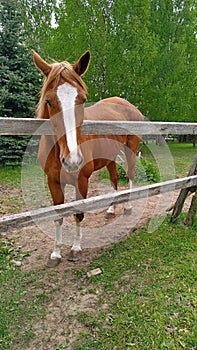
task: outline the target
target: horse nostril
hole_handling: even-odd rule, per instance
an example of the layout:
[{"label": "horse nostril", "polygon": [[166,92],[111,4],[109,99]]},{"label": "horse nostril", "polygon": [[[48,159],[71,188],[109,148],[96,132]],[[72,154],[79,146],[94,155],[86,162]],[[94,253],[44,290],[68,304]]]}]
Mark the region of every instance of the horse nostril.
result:
[{"label": "horse nostril", "polygon": [[65,159],[65,158],[62,157],[61,161],[62,165],[67,165],[67,163]]},{"label": "horse nostril", "polygon": [[82,156],[81,155],[77,163],[77,164],[79,168],[83,165],[84,160]]},{"label": "horse nostril", "polygon": [[70,172],[71,168],[71,165],[68,159],[63,157],[61,159],[61,163],[64,169],[68,172]]}]

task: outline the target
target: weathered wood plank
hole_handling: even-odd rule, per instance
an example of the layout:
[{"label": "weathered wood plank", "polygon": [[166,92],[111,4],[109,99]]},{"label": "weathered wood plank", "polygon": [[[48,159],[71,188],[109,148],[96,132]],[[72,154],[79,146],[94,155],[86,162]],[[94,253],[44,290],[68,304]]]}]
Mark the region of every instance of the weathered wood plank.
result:
[{"label": "weathered wood plank", "polygon": [[79,212],[85,212],[102,208],[107,207],[112,203],[116,204],[134,200],[148,197],[162,193],[177,190],[177,189],[189,187],[197,185],[197,175],[168,181],[146,186],[144,186],[130,190],[126,190],[115,193],[110,193],[103,195],[90,198],[60,205],[43,208],[18,214],[14,214],[10,216],[1,218],[0,221],[0,232],[4,231],[5,232],[9,230],[41,222],[55,220],[59,219],[61,217],[67,216]]},{"label": "weathered wood plank", "polygon": [[127,134],[156,135],[166,135],[171,133],[176,134],[197,134],[197,123],[181,123],[175,122],[177,123],[155,122],[132,122],[126,121],[122,122],[114,121],[84,121],[83,127],[82,129],[83,133],[88,134],[99,134],[103,135],[110,134],[129,135]]},{"label": "weathered wood plank", "polygon": [[53,135],[54,133],[52,129],[51,130],[50,122],[49,120],[32,118],[0,118],[0,135],[40,135],[44,134],[49,135]]},{"label": "weathered wood plank", "polygon": [[[134,122],[104,121],[84,121],[82,128],[82,132],[86,134],[98,134],[102,135],[111,134],[117,134],[121,135],[130,134],[153,135],[165,135],[170,133],[179,134],[197,134],[197,123],[176,123],[154,122]],[[29,118],[0,118],[0,135],[41,135],[43,134],[50,135],[54,134],[50,126],[50,121],[48,120]]]}]

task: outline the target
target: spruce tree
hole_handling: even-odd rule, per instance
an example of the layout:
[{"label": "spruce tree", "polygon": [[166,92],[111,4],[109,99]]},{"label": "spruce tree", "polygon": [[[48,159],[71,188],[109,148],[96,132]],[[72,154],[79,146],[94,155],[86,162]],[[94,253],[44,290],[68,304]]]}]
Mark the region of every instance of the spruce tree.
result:
[{"label": "spruce tree", "polygon": [[16,0],[10,0],[12,1],[3,0],[0,5],[0,86],[1,91],[0,100],[0,111],[2,117],[31,117],[33,116],[37,95],[38,76],[33,64],[30,50],[26,45],[26,40],[27,34],[24,29],[23,20],[23,15],[20,10],[20,3]]},{"label": "spruce tree", "polygon": [[[19,117],[23,118],[28,117],[33,117],[38,94],[38,90],[39,86],[38,81],[38,75],[32,62],[31,52],[26,43],[27,35],[24,29],[23,18],[23,14],[20,10],[20,4],[18,0],[2,0],[0,4],[0,117]],[[28,140],[27,137],[2,137],[0,139],[0,165],[19,163],[21,159]]]}]

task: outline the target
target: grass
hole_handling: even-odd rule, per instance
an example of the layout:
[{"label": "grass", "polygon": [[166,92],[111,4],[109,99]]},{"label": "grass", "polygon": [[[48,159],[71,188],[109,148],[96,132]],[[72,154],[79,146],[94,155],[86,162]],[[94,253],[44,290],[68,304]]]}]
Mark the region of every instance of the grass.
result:
[{"label": "grass", "polygon": [[[14,240],[12,241],[2,236],[0,240],[0,293],[1,297],[0,310],[0,349],[5,350],[15,349],[19,343],[22,349],[24,344],[28,343],[30,339],[34,337],[34,334],[32,330],[32,324],[37,320],[44,315],[44,305],[48,298],[46,294],[40,293],[41,280],[45,272],[44,270],[36,271],[31,271],[24,273],[21,272],[19,267],[15,266],[14,261],[20,262],[30,253],[21,251],[21,247],[17,246]],[[0,205],[1,203],[0,213],[7,215],[13,213],[17,213],[23,208],[24,204],[21,191],[21,167],[0,167],[0,174],[1,196]],[[32,287],[32,285],[37,287]]]},{"label": "grass", "polygon": [[[25,273],[20,272],[19,268],[15,266],[14,261],[22,261],[29,253],[22,253],[20,247],[16,247],[15,242],[8,240],[2,239],[0,243],[0,249],[1,253],[0,258],[0,293],[1,297],[0,312],[0,349],[6,350],[15,349],[18,342],[23,349],[23,344],[27,343],[34,335],[32,329],[32,323],[42,317],[44,313],[43,306],[45,297],[42,293],[38,292],[41,277],[43,276],[44,271],[32,271]],[[36,285],[38,288],[31,288]]]},{"label": "grass", "polygon": [[[92,278],[91,287],[99,294],[100,308],[95,314],[82,313],[78,315],[80,321],[88,331],[82,334],[79,343],[75,345],[74,350],[99,350],[132,349],[139,350],[182,349],[193,350],[197,348],[197,320],[196,316],[197,300],[197,293],[196,226],[189,229],[181,224],[173,225],[166,221],[155,233],[149,234],[145,228],[140,232],[115,245],[110,249],[106,249],[103,254],[93,262],[91,268],[101,267],[103,275]],[[106,306],[107,310],[102,310],[102,305]]]},{"label": "grass", "polygon": [[[164,174],[164,178],[168,179],[169,174],[173,169],[170,168],[174,166],[175,174],[176,177],[186,176],[193,162],[195,156],[197,152],[197,149],[193,147],[192,143],[167,142],[166,147],[159,147],[153,142],[149,142],[148,145],[141,145],[142,156],[148,159],[155,164],[159,165],[161,169]],[[166,169],[166,176],[165,173],[165,167]]]},{"label": "grass", "polygon": [[0,209],[0,214],[5,215],[13,214],[18,213],[25,210],[31,210],[39,208],[42,206],[48,206],[51,200],[49,192],[45,175],[40,166],[34,162],[33,164],[29,164],[25,166],[21,167],[0,167],[1,204]]},{"label": "grass", "polygon": [[20,167],[12,168],[7,167],[5,168],[0,167],[0,184],[1,188],[0,189],[1,193],[0,212],[1,215],[5,215],[17,213],[21,211],[23,207],[24,203],[22,196],[21,189],[21,169]]},{"label": "grass", "polygon": [[13,186],[18,188],[19,186],[20,188],[21,180],[21,167],[0,167],[0,184],[3,185],[7,185],[13,187]]},{"label": "grass", "polygon": [[170,142],[172,143],[168,143],[169,148],[174,158],[175,167],[177,176],[186,176],[190,168],[197,153],[197,148],[193,148],[193,145],[190,143],[186,143]]}]

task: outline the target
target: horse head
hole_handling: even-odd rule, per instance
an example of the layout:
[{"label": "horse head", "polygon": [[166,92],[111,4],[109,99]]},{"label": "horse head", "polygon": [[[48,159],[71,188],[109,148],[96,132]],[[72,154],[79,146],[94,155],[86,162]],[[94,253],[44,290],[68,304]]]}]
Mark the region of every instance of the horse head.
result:
[{"label": "horse head", "polygon": [[39,118],[51,119],[50,120],[52,128],[55,133],[59,147],[59,155],[62,166],[66,172],[76,172],[82,167],[84,159],[80,147],[80,131],[84,116],[84,102],[86,101],[87,91],[86,85],[81,78],[88,68],[90,59],[90,52],[88,51],[83,54],[76,63],[72,65],[66,61],[49,64],[44,60],[34,51],[32,51],[35,65],[39,68],[44,75],[45,79],[41,92],[41,94],[37,112]]}]

